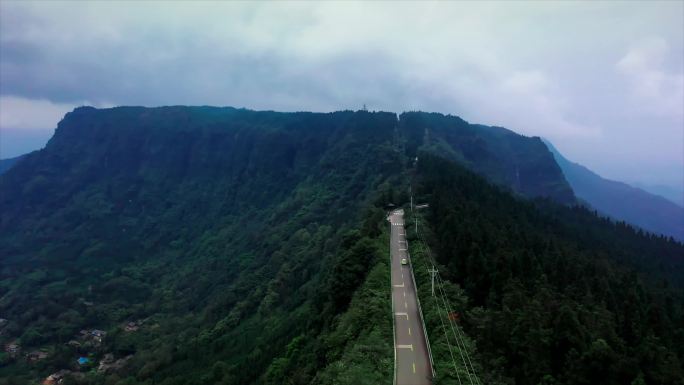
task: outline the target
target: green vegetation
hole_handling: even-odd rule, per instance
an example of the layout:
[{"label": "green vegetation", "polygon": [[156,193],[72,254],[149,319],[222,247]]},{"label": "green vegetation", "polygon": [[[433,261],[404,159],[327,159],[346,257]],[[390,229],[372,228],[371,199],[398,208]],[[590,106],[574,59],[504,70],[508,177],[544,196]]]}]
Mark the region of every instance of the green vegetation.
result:
[{"label": "green vegetation", "polygon": [[[296,352],[288,351],[285,356],[277,358],[269,367],[266,382],[276,384],[288,383],[282,380],[290,378],[289,383],[342,384],[392,384],[393,356],[391,315],[391,302],[388,295],[389,267],[387,262],[388,244],[387,230],[374,240],[366,237],[358,239],[355,245],[351,246],[350,251],[342,254],[338,259],[332,274],[329,278],[329,296],[335,297],[331,304],[339,305],[339,293],[336,289],[343,280],[362,283],[359,287],[354,289],[354,295],[345,301],[349,305],[345,312],[332,317],[332,321],[316,334],[310,336],[311,343],[304,345]],[[319,368],[312,364],[317,361],[326,362],[325,367]],[[297,337],[294,341],[304,341],[305,336]],[[351,277],[350,272],[366,278]]]},{"label": "green vegetation", "polygon": [[[434,362],[434,367],[436,374],[435,384],[440,385],[449,384],[468,383],[473,373],[468,371],[463,363],[466,350],[472,359],[475,353],[475,343],[465,335],[460,325],[450,320],[446,305],[439,295],[440,284],[436,283],[436,295],[432,297],[431,288],[431,278],[428,270],[432,268],[425,245],[416,237],[415,230],[409,227],[406,234],[414,241],[409,243],[412,262],[425,322]],[[462,289],[450,282],[446,282],[441,286],[448,295],[449,304],[452,308],[461,311],[466,308],[467,298]],[[475,366],[475,371],[482,383],[493,384],[492,379],[482,369],[478,362],[469,361]]]},{"label": "green vegetation", "polygon": [[400,115],[400,127],[407,140],[406,150],[409,156],[414,157],[422,150],[456,162],[495,183],[517,194],[531,198],[545,197],[561,203],[574,204],[575,200],[573,192],[551,154],[540,138],[523,136],[501,127],[493,127],[468,123],[459,117],[437,113],[407,112]]},{"label": "green vegetation", "polygon": [[[28,155],[0,176],[0,344],[8,351],[0,353],[0,384],[31,384],[67,369],[67,383],[120,385],[155,384],[391,384],[393,368],[392,329],[386,208],[407,203],[410,178],[420,200],[431,204],[422,220],[451,302],[458,312],[468,351],[483,383],[558,384],[681,384],[684,355],[682,245],[596,216],[581,207],[568,207],[553,202],[574,203],[574,198],[547,148],[536,138],[526,138],[500,128],[471,125],[455,117],[418,113],[396,114],[345,111],[327,114],[259,112],[229,108],[195,107],[127,108],[102,109],[80,108],[66,116],[45,149]],[[441,384],[452,384],[455,378],[437,308],[428,293],[428,280],[415,237],[410,238],[420,293]],[[533,202],[523,198],[546,197]]]},{"label": "green vegetation", "polygon": [[[548,201],[523,201],[450,162],[427,154],[421,154],[416,179],[419,194],[430,204],[423,227],[428,231],[428,241],[433,250],[450,299],[460,316],[460,324],[476,344],[468,349],[477,357],[475,366],[483,383],[552,384],[680,384],[684,379],[682,364],[684,360],[684,305],[681,288],[684,283],[683,245],[667,238],[644,234],[624,224],[601,220],[582,207],[564,207]],[[421,299],[429,298],[429,280],[418,243],[413,234],[412,250],[418,264],[416,276],[421,286]],[[424,300],[432,342],[439,347],[441,328],[434,324],[430,301]],[[436,367],[443,373],[451,361],[444,349],[435,348]],[[447,370],[446,377],[453,376],[453,370]]]},{"label": "green vegetation", "polygon": [[[3,355],[0,383],[14,384],[35,381],[61,369],[76,370],[76,358],[89,354],[99,363],[108,352],[117,360],[132,356],[122,369],[98,374],[96,366],[78,368],[89,374],[81,381],[114,384],[296,383],[325,382],[341,373],[351,382],[363,375],[375,380],[387,376],[391,346],[391,317],[378,318],[390,304],[382,280],[386,242],[381,241],[385,224],[383,206],[393,194],[388,183],[402,169],[401,154],[393,143],[397,117],[388,113],[282,114],[229,109],[168,107],[151,110],[141,108],[79,109],[68,115],[45,150],[32,154],[2,176],[0,247],[3,251],[0,281],[0,315],[9,320],[1,337],[3,343],[16,341],[24,351],[14,359]],[[102,329],[109,332],[100,345],[78,335],[80,330]],[[23,352],[46,347],[51,355],[34,363],[26,362]],[[360,318],[378,321],[354,328]],[[140,322],[135,331],[125,331],[126,324]]]}]

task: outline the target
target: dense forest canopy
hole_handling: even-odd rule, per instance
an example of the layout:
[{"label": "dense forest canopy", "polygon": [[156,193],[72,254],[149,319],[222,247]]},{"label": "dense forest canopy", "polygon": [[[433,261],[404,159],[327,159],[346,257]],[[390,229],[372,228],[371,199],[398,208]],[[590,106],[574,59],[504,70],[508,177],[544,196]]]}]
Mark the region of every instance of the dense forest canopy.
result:
[{"label": "dense forest canopy", "polygon": [[406,112],[400,115],[400,125],[402,132],[406,137],[406,146],[408,155],[415,155],[420,150],[425,150],[457,162],[495,183],[506,187],[515,192],[528,197],[547,197],[562,203],[575,203],[575,198],[573,192],[544,143],[537,137],[526,137],[501,127],[493,127],[469,123],[458,117],[436,113],[414,112]]},{"label": "dense forest canopy", "polygon": [[430,227],[428,242],[433,248],[443,279],[460,286],[468,301],[461,310],[465,312],[463,327],[477,343],[477,351],[486,383],[553,384],[678,384],[684,379],[682,364],[684,360],[684,302],[680,291],[684,283],[684,248],[682,244],[662,236],[648,235],[627,225],[601,219],[581,206],[567,207],[547,201],[523,201],[492,185],[452,162],[423,153],[417,167],[416,182],[418,193],[430,206],[425,219]]},{"label": "dense forest canopy", "polygon": [[[80,354],[99,362],[108,352],[118,359],[132,356],[125,371],[106,375],[108,381],[169,383],[247,383],[265,380],[264,373],[280,373],[294,368],[282,367],[267,371],[276,358],[297,347],[296,338],[309,345],[311,336],[323,338],[321,330],[335,330],[334,317],[344,310],[375,261],[373,253],[384,214],[371,214],[371,222],[354,234],[372,203],[377,190],[401,169],[400,153],[392,146],[396,115],[384,113],[285,114],[228,109],[170,107],[161,109],[121,108],[104,111],[81,108],[68,115],[45,150],[33,154],[3,175],[1,183],[2,317],[8,320],[2,334],[3,342],[18,342],[24,351],[44,348],[50,356],[33,364],[3,354],[2,378],[15,385],[63,369],[73,369]],[[301,378],[310,379],[329,362],[339,359],[346,339],[341,338],[339,347],[316,351]],[[337,259],[358,259],[362,268],[350,267],[352,287],[340,289],[329,273],[349,266],[336,267]],[[108,331],[100,345],[79,337],[79,331],[92,329]],[[136,331],[125,331],[128,322],[140,323]],[[350,254],[348,248],[359,243],[359,252]],[[211,379],[205,378],[212,367]]]},{"label": "dense forest canopy", "polygon": [[[501,128],[472,125],[456,117],[415,112],[398,115],[384,112],[282,113],[223,108],[179,107],[106,109],[79,108],[66,116],[45,149],[25,156],[0,177],[0,344],[0,384],[36,383],[52,373],[66,373],[67,381],[88,384],[391,384],[393,367],[392,326],[389,282],[387,209],[409,203],[409,187],[431,207],[420,218],[451,294],[466,315],[461,326],[468,333],[477,368],[487,383],[553,384],[598,383],[681,384],[684,340],[681,287],[684,249],[680,243],[604,219],[580,207],[551,154],[539,139],[524,137]],[[450,383],[448,371],[436,380]],[[423,291],[424,271],[416,274]]]}]

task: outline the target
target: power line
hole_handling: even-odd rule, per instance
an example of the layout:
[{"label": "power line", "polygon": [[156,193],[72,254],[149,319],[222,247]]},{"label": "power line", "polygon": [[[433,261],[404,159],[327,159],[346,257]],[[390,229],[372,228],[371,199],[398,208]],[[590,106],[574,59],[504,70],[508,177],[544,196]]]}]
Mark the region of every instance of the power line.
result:
[{"label": "power line", "polygon": [[[450,322],[451,329],[457,341],[457,345],[460,341],[459,349],[463,352],[462,355],[465,354],[465,359],[462,358],[464,362],[468,376],[472,384],[473,381],[471,375],[475,377],[475,382],[479,384],[479,380],[475,374],[475,371],[471,361],[465,342],[465,338],[461,335],[460,328],[454,328],[454,322]],[[439,286],[441,294],[442,299],[448,312],[451,313],[452,311],[445,292],[443,288],[443,281],[439,279]],[[470,365],[470,369],[468,369],[468,362]],[[458,337],[455,336],[458,332]]]},{"label": "power line", "polygon": [[[457,345],[459,349],[459,353],[463,362],[469,380],[472,385],[473,381],[464,352],[467,356],[467,351],[463,342],[459,340],[459,336],[457,336],[453,323],[449,317],[449,323]],[[443,282],[439,276],[438,281],[438,287],[441,299],[447,312],[447,316],[452,313],[452,307],[447,303],[446,294],[443,288]],[[425,241],[422,242],[427,250],[431,260],[434,265],[434,261],[428,248]]]},{"label": "power line", "polygon": [[[454,331],[453,324],[449,322],[457,346],[459,351],[459,355],[461,356],[461,360],[468,376],[469,381],[471,385],[473,384],[472,376],[471,376],[466,359],[458,337]],[[449,314],[451,313],[444,298],[445,294],[441,289],[439,292],[439,296],[443,303],[447,319],[449,319]],[[439,299],[437,297],[433,297],[438,308],[438,314],[441,314],[442,309],[439,303]],[[447,331],[443,321],[441,315],[440,316],[440,321],[442,322],[445,332],[445,336],[448,343],[449,339]],[[458,373],[458,369],[454,362],[455,373],[460,382],[460,376]],[[421,241],[424,250],[426,249],[429,254],[429,249],[424,241]],[[427,264],[423,261],[425,268],[428,269]],[[430,254],[429,260],[430,259],[432,264],[432,258]],[[454,360],[453,353],[452,354],[452,360]],[[441,285],[438,285],[438,289],[439,289]],[[423,251],[424,255],[427,254]]]},{"label": "power line", "polygon": [[[477,383],[480,384],[479,379],[477,376],[465,343],[465,337],[462,335],[459,327],[454,327],[453,322],[450,322],[451,328],[458,345],[460,341],[459,350],[462,350],[465,355],[464,364],[472,384],[472,380],[470,376],[470,371],[475,378]],[[442,299],[445,303],[448,312],[452,314],[453,308],[450,303],[443,287],[445,282],[441,276],[437,275],[438,281],[438,285]],[[427,245],[424,234],[419,234],[422,242],[427,250],[430,259],[433,264],[436,264],[436,261],[432,255],[430,248]],[[468,369],[468,364],[470,364],[470,369]],[[457,332],[459,336],[456,336]]]},{"label": "power line", "polygon": [[[448,315],[452,313],[452,308],[444,289],[444,281],[437,271],[434,268],[436,261],[432,255],[430,248],[427,245],[424,234],[417,227],[417,215],[414,219],[416,223],[416,232],[420,239],[422,244],[433,267],[432,269],[428,269],[426,264],[426,268],[433,276],[433,280],[436,275],[438,282],[438,290],[446,311],[452,331],[458,347],[465,368],[471,384],[473,384],[473,376],[475,379],[475,383],[480,384],[479,378],[477,376],[465,343],[465,336],[462,335],[459,327],[454,327],[452,320],[448,316]],[[456,374],[461,382],[455,365]],[[433,283],[433,296],[434,294],[434,281]],[[439,304],[436,298],[435,299],[436,303]],[[438,307],[441,312],[441,309],[438,305]],[[441,318],[439,319],[443,322]]]},{"label": "power line", "polygon": [[438,310],[438,314],[441,324],[442,322],[442,327],[445,334],[445,337],[450,354],[454,368],[454,371],[458,380],[459,384],[462,384],[456,363],[451,346],[450,342],[449,341],[447,329],[441,315],[440,316],[441,310],[440,306],[439,308],[439,303],[436,297],[433,297],[436,304],[437,304]]},{"label": "power line", "polygon": [[[460,385],[462,384],[456,363],[456,359],[455,359],[449,339],[447,329],[443,319],[441,315],[441,308],[439,302],[436,297],[433,296],[434,301],[437,306],[438,310],[437,314],[440,320],[445,336],[445,338],[454,368],[455,373],[458,381]],[[423,259],[423,265],[427,270],[428,267],[425,261]],[[448,312],[447,315],[448,318]],[[460,346],[459,349],[460,351]]]},{"label": "power line", "polygon": [[[461,383],[458,367],[456,365],[455,359],[451,350],[451,345],[449,341],[448,331],[447,330],[441,315],[442,309],[438,299],[436,296],[433,296],[434,301],[438,308],[438,316],[442,324],[443,329],[445,333],[445,338],[449,347],[450,351],[451,358],[454,365],[454,371],[459,382],[460,385]],[[472,384],[472,380],[468,371],[467,365],[463,356],[462,349],[455,334],[454,335],[461,359],[464,365],[469,376],[470,383]],[[422,246],[421,251],[423,251],[423,255],[425,255],[424,249],[426,248],[425,244],[421,242]],[[423,259],[423,265],[429,272],[429,268],[426,262]],[[445,312],[448,320],[449,311],[445,308]],[[444,303],[444,301],[440,291],[440,297]]]}]

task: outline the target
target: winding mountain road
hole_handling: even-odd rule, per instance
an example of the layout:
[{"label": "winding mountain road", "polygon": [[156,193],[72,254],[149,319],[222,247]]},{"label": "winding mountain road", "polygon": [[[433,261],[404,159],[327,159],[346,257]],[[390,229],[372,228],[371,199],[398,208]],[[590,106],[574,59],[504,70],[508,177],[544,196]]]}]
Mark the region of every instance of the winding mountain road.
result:
[{"label": "winding mountain road", "polygon": [[[406,239],[403,216],[403,210],[394,210],[388,218],[391,223],[390,251],[391,255],[391,274],[392,294],[395,328],[395,385],[428,385],[432,383],[432,372],[428,344],[425,337],[417,294],[414,284]],[[402,266],[402,259],[406,259],[408,264]]]}]

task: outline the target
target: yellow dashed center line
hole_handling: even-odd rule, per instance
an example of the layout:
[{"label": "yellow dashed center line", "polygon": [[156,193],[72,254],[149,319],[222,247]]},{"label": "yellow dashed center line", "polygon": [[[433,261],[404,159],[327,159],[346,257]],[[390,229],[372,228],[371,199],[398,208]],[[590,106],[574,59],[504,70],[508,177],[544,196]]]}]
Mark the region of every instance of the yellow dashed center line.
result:
[{"label": "yellow dashed center line", "polygon": [[416,368],[415,363],[414,361],[412,365],[413,367],[413,372],[415,375],[416,371]]},{"label": "yellow dashed center line", "polygon": [[409,326],[408,330],[408,334],[411,335],[411,329]]}]

